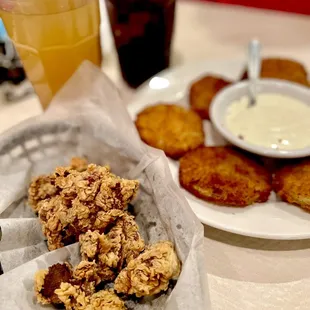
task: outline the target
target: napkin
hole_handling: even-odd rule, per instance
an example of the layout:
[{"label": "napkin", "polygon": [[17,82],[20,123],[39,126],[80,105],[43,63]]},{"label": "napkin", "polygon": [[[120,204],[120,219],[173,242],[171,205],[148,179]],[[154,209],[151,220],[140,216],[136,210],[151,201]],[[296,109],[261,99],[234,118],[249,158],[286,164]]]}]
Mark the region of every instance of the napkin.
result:
[{"label": "napkin", "polygon": [[203,228],[179,189],[172,180],[166,158],[162,152],[146,146],[142,143],[120,97],[117,89],[103,73],[89,62],[85,62],[55,97],[50,107],[45,114],[28,120],[4,133],[0,138],[0,225],[1,229],[0,260],[4,272],[0,277],[0,308],[4,310],[31,309],[47,309],[36,303],[33,287],[34,272],[58,262],[68,261],[74,265],[80,261],[78,243],[54,251],[48,252],[38,219],[31,211],[26,201],[27,188],[32,177],[42,173],[49,173],[57,166],[67,164],[72,156],[86,156],[90,162],[102,165],[110,165],[112,172],[125,178],[137,179],[141,182],[138,196],[133,203],[136,220],[147,243],[153,243],[159,240],[171,240],[175,245],[177,253],[182,263],[182,271],[174,288],[151,301],[140,304],[135,304],[134,309],[198,309],[210,309],[207,282],[206,284],[203,245]]}]

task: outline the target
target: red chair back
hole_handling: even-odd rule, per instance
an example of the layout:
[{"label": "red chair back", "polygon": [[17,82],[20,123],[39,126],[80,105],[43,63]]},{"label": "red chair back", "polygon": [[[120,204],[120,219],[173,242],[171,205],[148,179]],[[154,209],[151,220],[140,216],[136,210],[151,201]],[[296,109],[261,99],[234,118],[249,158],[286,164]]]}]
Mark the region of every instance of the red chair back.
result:
[{"label": "red chair back", "polygon": [[240,5],[249,7],[253,7],[280,11],[297,13],[302,14],[310,15],[310,1],[308,0],[303,1],[291,0],[206,0],[208,1],[222,3]]}]

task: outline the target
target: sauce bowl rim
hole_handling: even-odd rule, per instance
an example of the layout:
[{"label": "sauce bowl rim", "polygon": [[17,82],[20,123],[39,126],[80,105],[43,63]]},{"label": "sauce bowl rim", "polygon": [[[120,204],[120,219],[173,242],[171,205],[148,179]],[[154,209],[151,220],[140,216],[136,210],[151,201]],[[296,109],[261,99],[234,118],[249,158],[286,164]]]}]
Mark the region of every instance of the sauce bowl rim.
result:
[{"label": "sauce bowl rim", "polygon": [[[283,150],[278,150],[254,144],[249,143],[239,138],[228,129],[225,123],[227,110],[230,104],[235,100],[237,100],[246,95],[249,83],[249,81],[245,80],[228,86],[219,92],[217,94],[213,99],[210,106],[210,119],[212,124],[215,128],[228,142],[242,149],[258,155],[275,158],[300,158],[310,156],[310,143],[308,147],[299,149]],[[291,82],[275,79],[266,79],[259,79],[257,82],[258,93],[277,93],[290,96],[299,100],[310,106],[310,88]]]}]

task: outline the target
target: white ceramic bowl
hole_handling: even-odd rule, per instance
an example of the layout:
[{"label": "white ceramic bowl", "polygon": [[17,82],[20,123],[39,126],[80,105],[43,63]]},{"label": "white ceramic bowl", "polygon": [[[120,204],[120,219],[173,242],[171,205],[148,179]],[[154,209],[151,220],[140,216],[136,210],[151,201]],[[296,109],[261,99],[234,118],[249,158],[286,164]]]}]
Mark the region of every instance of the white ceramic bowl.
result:
[{"label": "white ceramic bowl", "polygon": [[[210,109],[210,117],[213,124],[217,131],[226,139],[231,143],[243,149],[253,153],[269,157],[278,158],[295,158],[310,156],[310,147],[293,150],[278,150],[253,144],[252,144],[240,139],[226,127],[226,120],[227,110],[233,101],[240,99],[244,96],[248,96],[248,81],[242,81],[244,82],[237,83],[224,89],[216,95],[211,104]],[[295,98],[309,105],[310,107],[310,88],[305,87],[297,84],[274,79],[263,79],[258,82],[257,89],[258,93],[277,93]],[[310,125],[310,119],[309,121],[309,127]]]}]

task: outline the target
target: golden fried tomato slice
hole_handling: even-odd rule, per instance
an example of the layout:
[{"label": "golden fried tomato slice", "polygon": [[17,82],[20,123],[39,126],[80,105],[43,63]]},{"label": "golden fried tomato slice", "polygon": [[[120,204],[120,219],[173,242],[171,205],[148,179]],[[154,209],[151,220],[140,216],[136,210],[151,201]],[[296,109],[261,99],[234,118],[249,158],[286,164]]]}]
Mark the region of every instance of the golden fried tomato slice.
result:
[{"label": "golden fried tomato slice", "polygon": [[285,166],[280,169],[274,174],[273,185],[273,189],[282,200],[299,206],[305,209],[310,210],[310,159],[306,159],[298,163],[290,165]]},{"label": "golden fried tomato slice", "polygon": [[202,147],[186,154],[180,161],[179,179],[181,186],[196,196],[205,200],[221,205],[240,207],[247,206],[256,202],[264,202],[268,199],[271,189],[271,176],[265,168],[251,159],[229,147]]},{"label": "golden fried tomato slice", "polygon": [[184,155],[188,151],[196,148],[204,143],[204,135],[202,121],[198,114],[193,111],[187,110],[181,106],[165,104],[158,104],[147,108],[138,114],[136,121],[136,126],[142,140],[150,146],[163,150],[166,155],[174,159],[177,159]]}]

